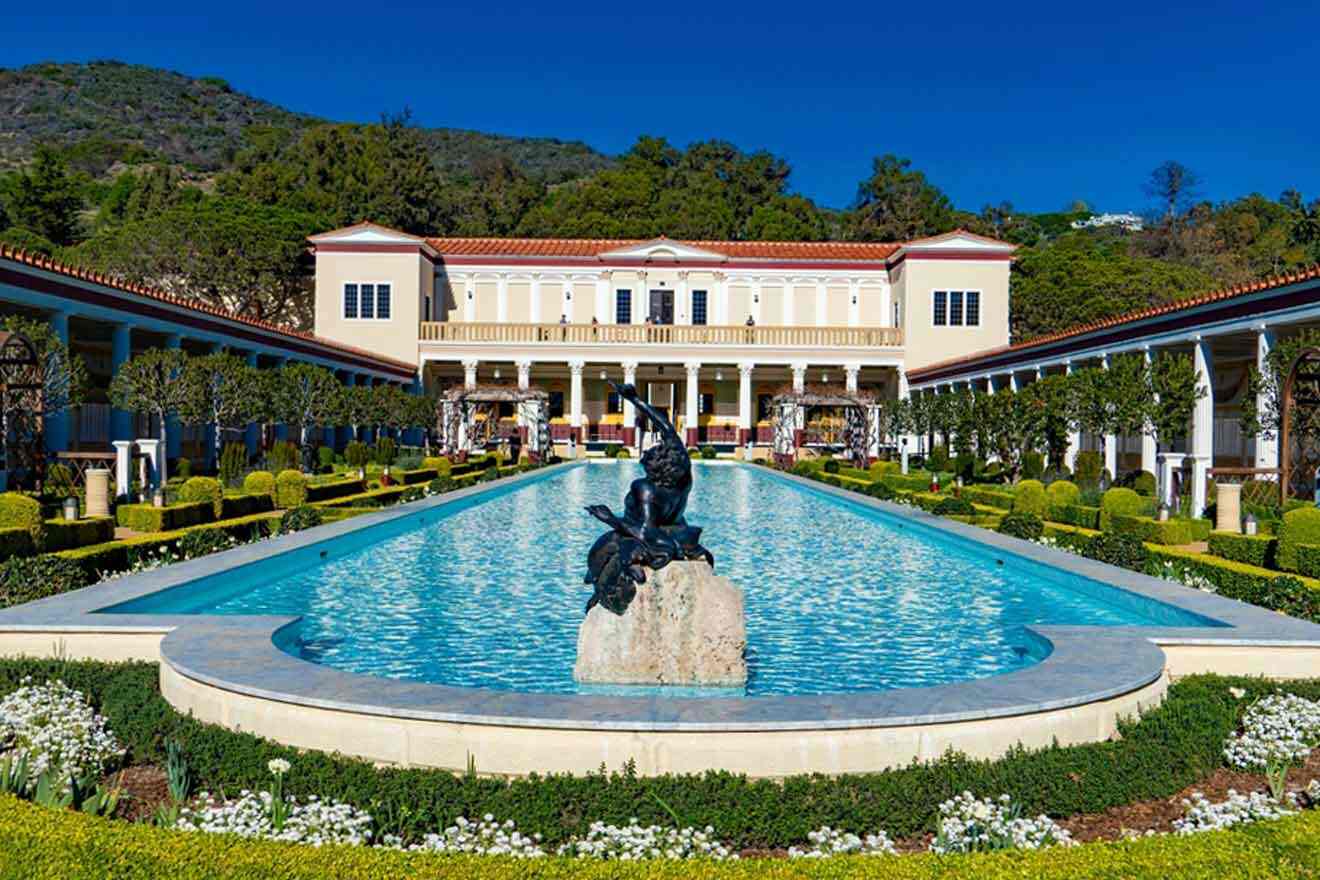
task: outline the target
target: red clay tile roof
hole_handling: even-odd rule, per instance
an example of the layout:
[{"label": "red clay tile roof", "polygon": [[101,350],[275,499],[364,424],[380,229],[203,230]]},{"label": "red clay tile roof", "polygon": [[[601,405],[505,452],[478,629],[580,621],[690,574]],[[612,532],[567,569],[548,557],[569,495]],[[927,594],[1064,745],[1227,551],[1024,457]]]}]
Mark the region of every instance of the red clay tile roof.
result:
[{"label": "red clay tile roof", "polygon": [[[436,237],[425,240],[442,255],[461,256],[545,257],[593,258],[613,250],[650,243],[656,239],[468,238],[452,238]],[[674,240],[675,244],[713,251],[735,258],[874,261],[884,261],[903,246],[897,243],[851,242],[790,242]]]},{"label": "red clay tile roof", "polygon": [[1077,326],[1021,342],[931,364],[912,371],[909,375],[909,380],[919,380],[924,374],[964,364],[970,365],[982,359],[1009,352],[1024,351],[1094,332],[1234,298],[1320,278],[1320,263],[1291,273],[1268,277],[1251,283],[1225,288]]},{"label": "red clay tile roof", "polygon": [[240,323],[279,335],[314,343],[325,348],[372,359],[385,366],[395,368],[404,367],[411,371],[415,370],[414,365],[382,356],[373,352],[326,339],[304,331],[231,312],[197,300],[187,299],[137,284],[127,283],[104,274],[59,262],[41,253],[29,253],[25,250],[0,244],[0,258],[127,293],[145,297],[219,318]]}]

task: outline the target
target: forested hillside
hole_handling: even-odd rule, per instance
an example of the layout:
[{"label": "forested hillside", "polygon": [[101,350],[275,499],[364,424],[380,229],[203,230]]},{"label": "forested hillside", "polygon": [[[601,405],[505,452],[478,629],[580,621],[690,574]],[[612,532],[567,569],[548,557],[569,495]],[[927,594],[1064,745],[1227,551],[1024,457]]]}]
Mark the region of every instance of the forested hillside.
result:
[{"label": "forested hillside", "polygon": [[716,139],[680,147],[643,135],[626,154],[609,159],[582,144],[415,127],[405,114],[368,124],[326,122],[235,93],[223,81],[107,62],[87,65],[51,64],[0,72],[0,169],[0,229],[1,240],[271,320],[310,326],[310,291],[306,235],[365,219],[419,234],[647,238],[905,240],[961,227],[1021,244],[1012,283],[1015,340],[1320,261],[1320,202],[1290,191],[1273,198],[1254,193],[1217,205],[1199,199],[1194,173],[1172,161],[1149,174],[1150,218],[1140,233],[1107,228],[1072,230],[1071,221],[1091,215],[1082,203],[1051,215],[1016,212],[1009,201],[972,211],[961,209],[908,160],[878,151],[852,205],[834,211],[793,192],[789,162],[762,150],[748,152]]}]

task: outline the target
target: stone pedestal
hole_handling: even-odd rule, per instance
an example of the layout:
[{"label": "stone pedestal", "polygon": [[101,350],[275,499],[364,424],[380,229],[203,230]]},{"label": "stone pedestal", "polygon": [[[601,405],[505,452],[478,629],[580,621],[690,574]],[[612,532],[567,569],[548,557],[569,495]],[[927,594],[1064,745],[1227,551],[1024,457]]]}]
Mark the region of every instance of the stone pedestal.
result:
[{"label": "stone pedestal", "polygon": [[624,615],[616,615],[600,606],[593,607],[580,627],[574,677],[584,683],[737,687],[746,684],[746,629],[742,591],[726,578],[716,575],[704,561],[681,561],[648,573]]},{"label": "stone pedestal", "polygon": [[116,481],[116,498],[127,498],[130,492],[132,477],[131,466],[134,443],[130,441],[121,440],[112,442],[116,453],[116,463],[115,467]]},{"label": "stone pedestal", "polygon": [[108,494],[109,490],[110,473],[108,469],[98,468],[89,468],[85,473],[86,505],[86,516],[91,517],[109,516]]},{"label": "stone pedestal", "polygon": [[1241,484],[1221,482],[1216,484],[1216,530],[1238,533],[1241,531],[1241,516],[1240,512]]}]

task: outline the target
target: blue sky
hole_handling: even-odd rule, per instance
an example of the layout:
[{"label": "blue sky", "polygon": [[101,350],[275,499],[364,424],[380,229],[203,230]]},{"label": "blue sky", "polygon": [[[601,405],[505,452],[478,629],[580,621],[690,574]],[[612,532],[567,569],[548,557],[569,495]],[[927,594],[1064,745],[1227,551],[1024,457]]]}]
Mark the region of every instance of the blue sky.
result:
[{"label": "blue sky", "polygon": [[235,88],[294,109],[341,120],[371,120],[408,106],[419,124],[582,140],[605,152],[617,154],[643,133],[666,136],[677,145],[718,136],[746,149],[767,148],[792,163],[794,188],[829,206],[845,206],[877,154],[906,155],[964,209],[1004,200],[1030,211],[1059,210],[1078,197],[1103,210],[1144,209],[1143,179],[1161,160],[1176,158],[1201,175],[1203,195],[1219,201],[1256,190],[1274,198],[1287,186],[1320,197],[1320,116],[1315,111],[1320,9],[1315,3],[945,3],[935,4],[732,2],[473,4],[360,3],[166,4],[145,0],[134,4],[60,2],[57,14],[40,15],[36,3],[6,12],[0,67],[42,61],[111,58],[226,78]]}]

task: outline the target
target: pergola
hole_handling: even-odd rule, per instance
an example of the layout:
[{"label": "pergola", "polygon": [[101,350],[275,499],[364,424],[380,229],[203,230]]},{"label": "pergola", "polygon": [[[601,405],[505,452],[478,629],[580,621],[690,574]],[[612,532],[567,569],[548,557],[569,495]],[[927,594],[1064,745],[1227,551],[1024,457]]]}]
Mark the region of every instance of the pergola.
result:
[{"label": "pergola", "polygon": [[0,438],[0,453],[9,488],[23,487],[40,491],[43,487],[45,472],[44,414],[46,385],[46,370],[33,345],[26,337],[15,333],[0,333]]},{"label": "pergola", "polygon": [[[455,458],[463,458],[471,451],[484,449],[493,442],[512,442],[516,436],[518,444],[526,449],[533,460],[544,458],[552,448],[548,421],[549,394],[540,388],[493,384],[450,388],[441,395],[437,417],[446,455]],[[517,432],[503,432],[500,428],[500,409],[503,404],[512,404],[516,415]]]},{"label": "pergola", "polygon": [[[805,446],[839,446],[846,450],[850,459],[859,467],[866,467],[871,451],[879,441],[879,422],[874,395],[863,392],[843,392],[823,386],[806,386],[800,389],[790,388],[781,390],[772,400],[774,431],[774,452],[778,462],[790,464],[796,459],[797,451]],[[836,410],[842,412],[842,422],[837,429],[808,419],[813,411]]]}]

